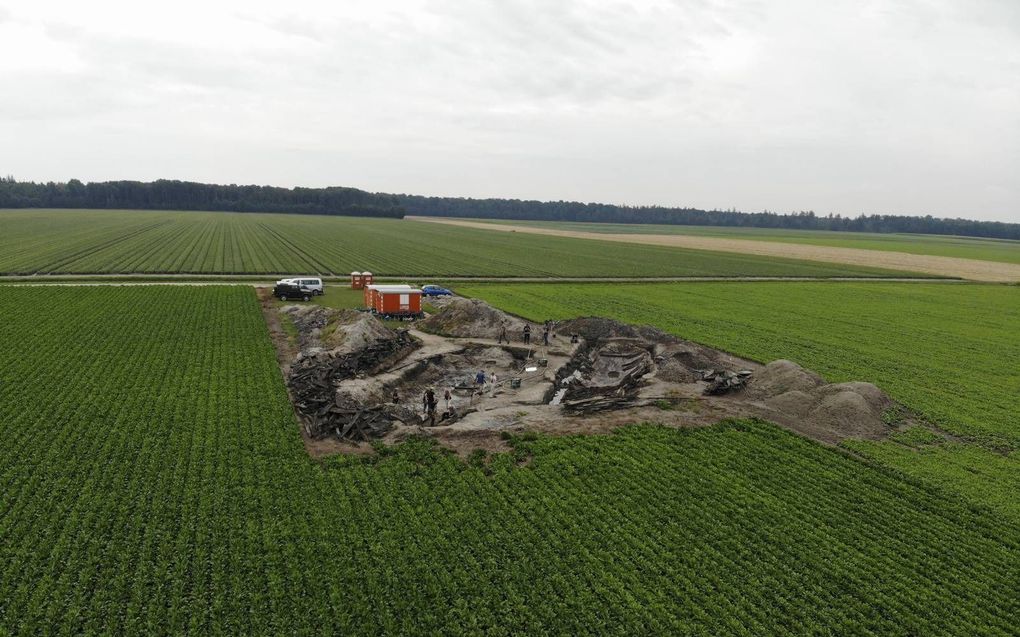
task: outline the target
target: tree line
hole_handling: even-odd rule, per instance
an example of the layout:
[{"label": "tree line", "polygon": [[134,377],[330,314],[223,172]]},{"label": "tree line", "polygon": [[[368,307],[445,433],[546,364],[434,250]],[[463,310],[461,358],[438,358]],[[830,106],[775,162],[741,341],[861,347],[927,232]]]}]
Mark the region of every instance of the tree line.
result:
[{"label": "tree line", "polygon": [[927,216],[861,215],[856,217],[836,215],[818,215],[812,211],[786,214],[771,212],[746,212],[648,206],[629,206],[563,201],[546,202],[510,199],[480,199],[397,195],[407,214],[430,216],[613,223],[720,226],[891,233],[916,233],[966,236],[1020,240],[1020,224]]},{"label": "tree line", "polygon": [[920,233],[1020,240],[1020,224],[927,216],[865,215],[855,216],[817,215],[813,211],[783,214],[768,211],[749,213],[744,212],[651,206],[630,206],[562,201],[548,202],[512,199],[480,199],[376,193],[345,187],[309,188],[286,188],[250,185],[224,185],[168,180],[150,182],[118,181],[84,183],[75,179],[65,182],[20,182],[11,177],[0,178],[0,208],[76,208],[182,210],[261,212],[401,218],[406,214],[429,216],[527,220],[714,226],[894,233]]},{"label": "tree line", "polygon": [[76,179],[65,182],[20,182],[11,177],[0,178],[0,208],[70,208],[223,211],[356,216],[402,218],[405,213],[397,198],[391,195],[369,193],[358,189],[341,187],[317,188],[286,188],[250,185],[220,185],[171,180],[158,180],[153,182],[117,181],[84,183]]}]

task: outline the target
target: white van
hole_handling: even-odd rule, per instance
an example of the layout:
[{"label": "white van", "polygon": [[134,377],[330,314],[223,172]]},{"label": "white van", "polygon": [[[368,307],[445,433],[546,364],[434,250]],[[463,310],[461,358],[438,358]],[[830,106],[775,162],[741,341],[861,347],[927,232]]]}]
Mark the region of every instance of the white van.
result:
[{"label": "white van", "polygon": [[301,277],[299,278],[290,278],[277,281],[277,284],[282,283],[289,283],[308,290],[314,295],[322,295],[324,292],[324,285],[321,278],[305,277]]}]

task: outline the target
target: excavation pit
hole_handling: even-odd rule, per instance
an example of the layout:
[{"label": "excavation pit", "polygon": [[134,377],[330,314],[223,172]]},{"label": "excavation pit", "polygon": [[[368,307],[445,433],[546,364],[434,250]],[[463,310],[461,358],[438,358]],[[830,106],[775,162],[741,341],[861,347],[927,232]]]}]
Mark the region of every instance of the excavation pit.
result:
[{"label": "excavation pit", "polygon": [[[453,447],[506,432],[599,433],[631,422],[654,422],[677,427],[709,425],[726,418],[760,417],[829,445],[851,437],[877,440],[896,430],[882,416],[891,408],[904,409],[870,383],[827,384],[821,377],[787,360],[763,365],[646,327],[593,317],[543,324],[527,322],[476,300],[454,299],[445,302],[434,315],[405,330],[393,331],[368,313],[303,306],[299,309],[284,308],[298,328],[301,351],[283,368],[310,453],[360,451],[360,445],[377,439],[390,444],[412,435],[429,435]],[[430,388],[436,396],[434,417],[423,399]],[[897,426],[917,425],[918,419],[910,415]],[[524,325],[530,326],[531,343],[523,343]]]}]

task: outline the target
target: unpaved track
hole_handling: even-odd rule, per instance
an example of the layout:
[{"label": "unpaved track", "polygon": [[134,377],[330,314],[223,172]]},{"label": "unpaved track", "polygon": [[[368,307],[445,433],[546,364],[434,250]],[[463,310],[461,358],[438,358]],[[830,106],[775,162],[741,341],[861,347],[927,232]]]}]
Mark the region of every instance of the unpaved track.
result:
[{"label": "unpaved track", "polygon": [[[459,277],[437,276],[433,280],[444,282],[485,283],[671,283],[694,282],[867,282],[890,283],[933,283],[968,284],[965,280],[958,278],[891,277],[821,277],[743,276],[707,277],[703,276],[677,277]],[[139,281],[128,279],[93,281],[84,276],[73,280],[58,280],[48,281],[44,275],[31,279],[7,280],[0,276],[0,286],[11,287],[34,287],[57,286],[80,287],[117,286],[198,286],[247,285],[258,288],[271,288],[274,284],[268,281],[232,280],[213,281],[209,280]],[[392,277],[376,277],[376,281],[396,281],[423,280],[427,277]],[[349,283],[325,282],[326,287],[349,287]]]},{"label": "unpaved track", "polygon": [[406,220],[453,225],[486,230],[628,243],[768,256],[881,268],[987,282],[1020,282],[1020,265],[950,257],[921,255],[854,248],[842,248],[778,242],[681,235],[637,234],[610,234],[477,222],[446,218],[407,216]]}]

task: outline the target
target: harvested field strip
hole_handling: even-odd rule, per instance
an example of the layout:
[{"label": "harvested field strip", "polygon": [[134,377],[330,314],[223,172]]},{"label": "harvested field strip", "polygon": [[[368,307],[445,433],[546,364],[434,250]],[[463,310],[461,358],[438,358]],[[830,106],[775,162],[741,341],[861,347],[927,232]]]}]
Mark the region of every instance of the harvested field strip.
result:
[{"label": "harvested field strip", "polygon": [[[319,274],[369,270],[379,275],[440,277],[445,276],[581,277],[600,276],[740,276],[893,277],[908,274],[863,266],[851,266],[721,252],[712,252],[507,233],[388,219],[217,212],[91,211],[30,210],[26,211],[0,211],[0,274],[47,272],[74,273],[184,273]],[[148,224],[160,224],[158,232]]]},{"label": "harvested field strip", "polygon": [[601,223],[589,222],[559,222],[470,219],[479,222],[611,234],[637,234],[682,235],[806,244],[818,246],[845,247],[908,253],[921,255],[942,256],[1020,264],[1020,240],[997,239],[976,237],[899,233],[879,233],[744,227]]},{"label": "harvested field strip", "polygon": [[832,246],[816,246],[805,244],[773,242],[700,236],[589,232],[551,228],[468,221],[445,218],[421,217],[408,217],[409,220],[496,231],[612,242],[728,252],[735,252],[745,255],[768,256],[787,259],[792,258],[818,262],[875,267],[986,282],[1020,282],[1020,264],[994,262],[943,256],[921,255],[897,252]]},{"label": "harvested field strip", "polygon": [[1013,590],[1020,554],[1016,529],[963,503],[763,423],[737,423],[686,431],[632,426],[610,436],[547,438],[519,442],[516,452],[532,459],[524,469],[507,453],[479,469],[415,440],[372,460],[342,457],[318,465],[305,457],[256,299],[249,288],[56,288],[42,298],[29,288],[0,288],[0,340],[0,406],[9,417],[0,420],[0,633],[461,634],[473,633],[656,634],[1010,634],[1018,608]]}]

